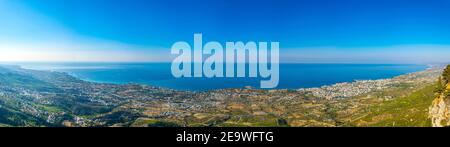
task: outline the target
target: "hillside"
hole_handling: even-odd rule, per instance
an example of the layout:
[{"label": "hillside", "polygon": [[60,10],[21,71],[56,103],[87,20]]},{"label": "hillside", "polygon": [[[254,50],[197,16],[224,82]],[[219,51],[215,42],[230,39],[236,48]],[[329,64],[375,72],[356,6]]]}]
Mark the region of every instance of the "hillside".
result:
[{"label": "hillside", "polygon": [[435,89],[436,94],[436,98],[434,99],[429,112],[432,124],[432,126],[437,127],[450,126],[450,65],[448,65],[443,72],[442,76],[438,79],[437,85]]},{"label": "hillside", "polygon": [[354,121],[358,126],[365,126],[388,127],[408,127],[412,126],[417,127],[427,127],[431,126],[431,122],[428,116],[428,108],[432,102],[434,98],[434,92],[433,92],[435,85],[429,85],[425,87],[413,92],[406,96],[401,96],[391,101],[385,102],[368,107],[369,111],[365,116]]},{"label": "hillside", "polygon": [[[101,127],[110,126],[136,127],[179,126],[214,126],[218,127],[241,126],[263,126],[287,126],[298,127],[321,126],[331,127],[340,126],[430,126],[427,114],[427,109],[433,98],[433,90],[435,82],[442,71],[436,67],[424,71],[403,75],[389,79],[358,81],[308,89],[272,90],[253,89],[249,87],[240,89],[225,89],[202,92],[179,91],[145,85],[127,84],[123,85],[95,83],[83,81],[64,73],[56,72],[28,70],[13,66],[0,66],[0,126],[67,126],[84,127],[97,126]],[[321,96],[324,91],[331,94],[331,96]]]},{"label": "hillside", "polygon": [[[11,126],[104,126],[105,122],[94,122],[91,118],[111,112],[114,108],[118,107],[129,99],[133,98],[152,99],[163,98],[166,93],[173,94],[177,93],[170,90],[165,90],[153,87],[140,85],[124,85],[102,84],[92,83],[79,80],[65,73],[29,70],[22,69],[14,66],[0,66],[0,124]],[[132,94],[127,93],[132,92]]]}]

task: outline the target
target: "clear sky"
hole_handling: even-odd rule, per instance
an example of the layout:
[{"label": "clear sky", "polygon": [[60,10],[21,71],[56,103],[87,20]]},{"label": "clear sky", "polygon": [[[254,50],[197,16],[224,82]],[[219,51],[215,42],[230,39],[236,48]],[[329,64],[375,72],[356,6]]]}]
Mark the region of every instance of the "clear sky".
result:
[{"label": "clear sky", "polygon": [[0,61],[171,61],[170,46],[177,41],[193,41],[193,33],[202,33],[204,41],[218,41],[223,43],[227,41],[280,41],[281,62],[308,62],[320,63],[324,62],[343,63],[417,63],[450,62],[450,1],[446,0],[258,0],[96,0],[0,0]]}]

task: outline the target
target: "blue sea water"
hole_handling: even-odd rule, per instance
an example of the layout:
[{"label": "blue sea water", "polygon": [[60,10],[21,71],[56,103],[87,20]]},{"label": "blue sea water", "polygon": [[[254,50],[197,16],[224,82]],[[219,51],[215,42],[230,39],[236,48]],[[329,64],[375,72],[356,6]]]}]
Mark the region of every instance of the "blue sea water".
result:
[{"label": "blue sea water", "polygon": [[[170,63],[21,63],[22,68],[41,70],[47,70],[65,72],[84,80],[97,82],[123,84],[130,83],[137,83],[182,90],[200,91],[227,88],[241,88],[245,86],[259,87],[261,78],[174,78],[171,73],[170,67]],[[280,77],[278,89],[291,89],[317,87],[343,82],[351,82],[355,80],[370,80],[388,78],[404,74],[423,70],[428,67],[424,65],[379,64],[280,64]]]}]

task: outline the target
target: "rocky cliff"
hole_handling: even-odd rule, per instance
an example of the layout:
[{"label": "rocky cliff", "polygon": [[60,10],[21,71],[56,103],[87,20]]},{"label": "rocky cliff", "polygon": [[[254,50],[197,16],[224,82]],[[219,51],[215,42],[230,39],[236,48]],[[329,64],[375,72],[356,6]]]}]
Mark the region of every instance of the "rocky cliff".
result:
[{"label": "rocky cliff", "polygon": [[432,126],[435,127],[441,127],[450,126],[450,77],[450,64],[444,71],[442,76],[443,77],[439,79],[436,89],[436,96],[435,100],[433,100],[432,104],[429,109],[430,118],[432,122]]}]

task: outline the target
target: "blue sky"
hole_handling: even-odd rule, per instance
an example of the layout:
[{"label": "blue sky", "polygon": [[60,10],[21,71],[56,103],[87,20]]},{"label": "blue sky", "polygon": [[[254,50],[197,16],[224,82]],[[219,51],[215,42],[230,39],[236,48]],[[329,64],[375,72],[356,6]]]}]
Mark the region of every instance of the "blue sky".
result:
[{"label": "blue sky", "polygon": [[170,46],[177,41],[192,41],[194,33],[203,33],[203,41],[280,41],[281,62],[292,62],[377,63],[417,63],[450,62],[450,50],[450,1],[442,0],[259,0],[152,0],[0,0],[0,52],[0,61],[138,61],[169,61],[174,57],[170,55]]}]

